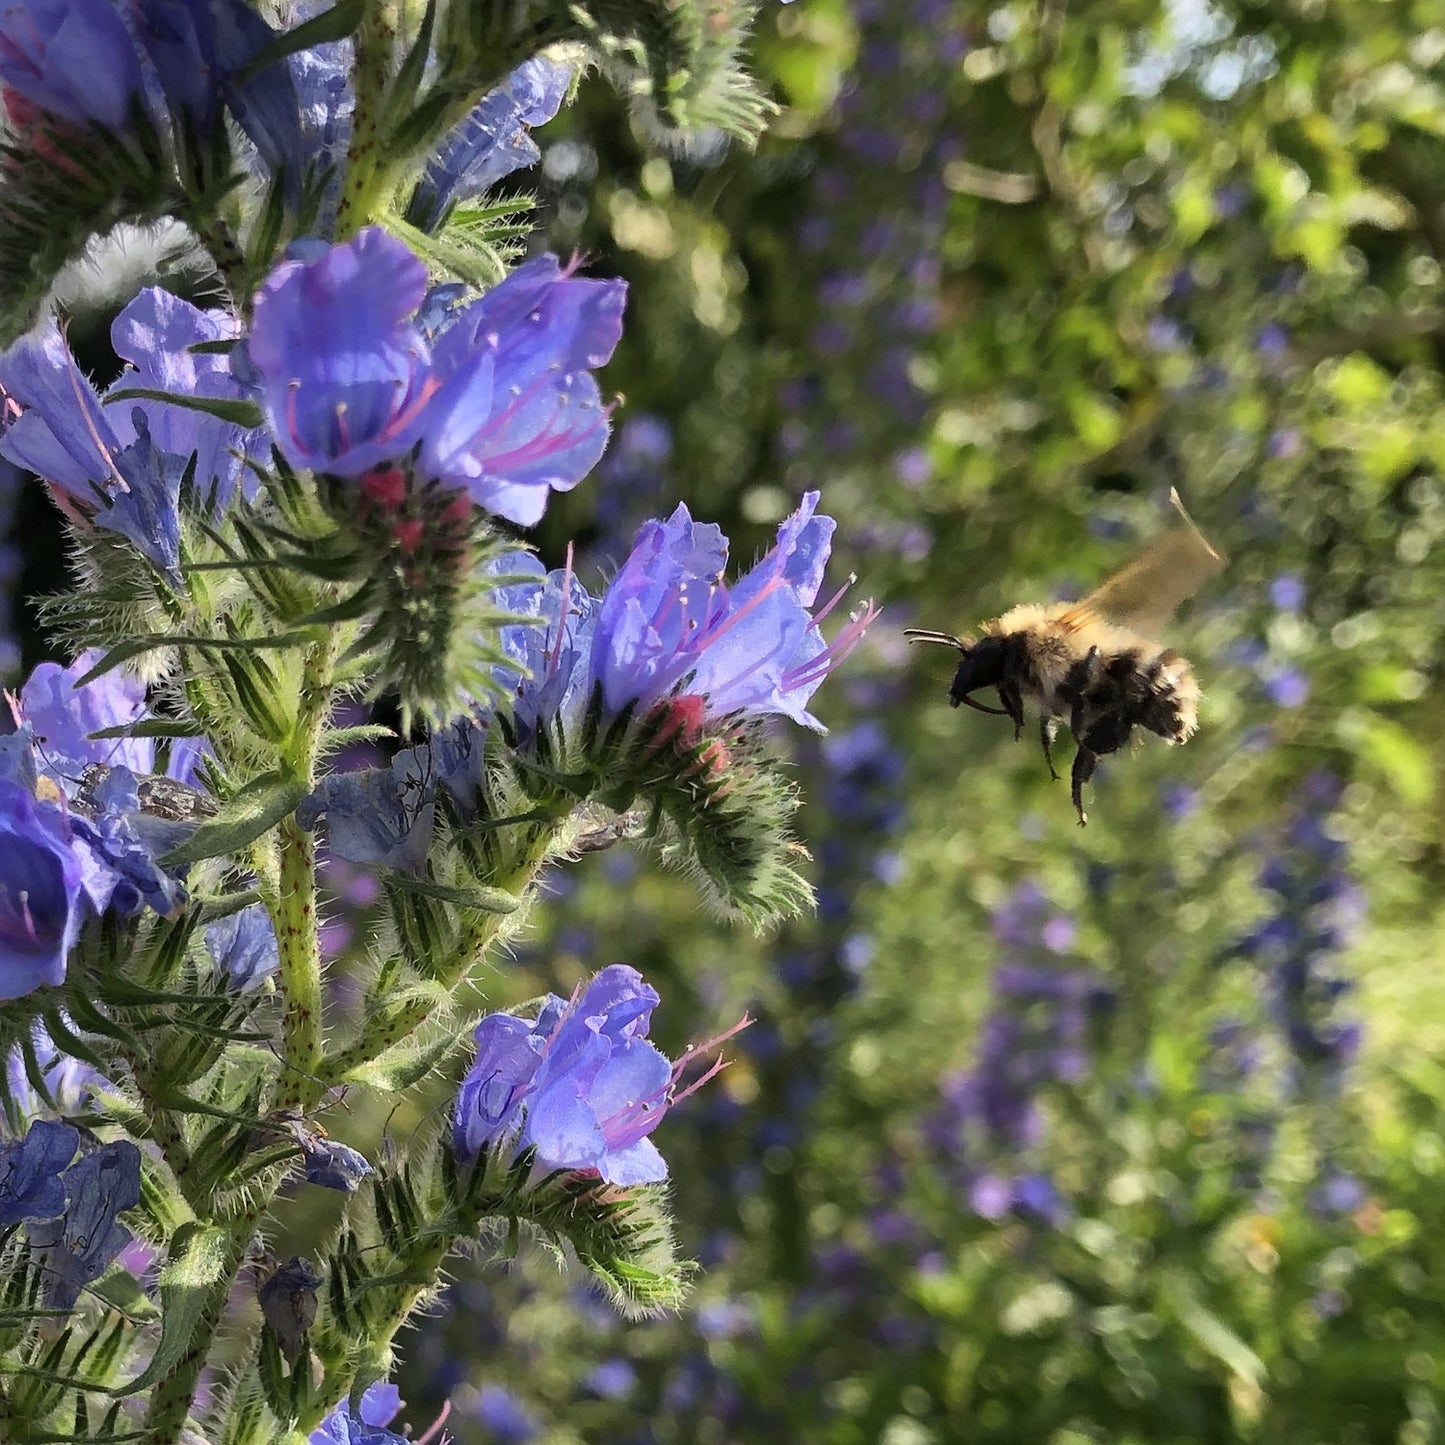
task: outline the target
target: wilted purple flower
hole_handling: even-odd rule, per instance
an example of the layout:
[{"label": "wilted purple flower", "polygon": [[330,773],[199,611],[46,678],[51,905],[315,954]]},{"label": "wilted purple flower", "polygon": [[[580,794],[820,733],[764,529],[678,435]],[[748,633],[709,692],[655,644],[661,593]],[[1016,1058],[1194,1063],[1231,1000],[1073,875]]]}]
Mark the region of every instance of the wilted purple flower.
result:
[{"label": "wilted purple flower", "polygon": [[38,803],[33,795],[15,783],[0,780],[0,999],[15,999],[44,984],[59,985],[65,978],[67,957],[78,936],[88,903],[81,863],[74,848],[66,819],[57,807]]},{"label": "wilted purple flower", "polygon": [[660,998],[635,969],[619,964],[609,966],[567,1000],[549,995],[534,1023],[503,1012],[489,1015],[476,1029],[477,1057],[461,1086],[454,1118],[454,1148],[466,1160],[505,1140],[518,1151],[535,1148],[537,1168],[595,1172],[611,1184],[632,1185],[657,1182],[667,1177],[666,1163],[648,1138],[670,1106],[716,1073],[719,1062],[686,1090],[676,1088],[684,1070],[736,1031],[720,1036],[673,1064],[646,1039],[651,1013]]},{"label": "wilted purple flower", "polygon": [[208,926],[205,931],[205,946],[214,964],[227,975],[232,985],[243,991],[257,987],[275,972],[279,964],[279,953],[274,926],[263,905],[253,904],[229,915]]},{"label": "wilted purple flower", "polygon": [[536,163],[541,154],[527,130],[554,118],[572,83],[573,67],[538,55],[519,66],[502,84],[482,99],[469,116],[444,138],[416,188],[407,211],[407,219],[424,230],[435,231],[453,205],[487,191],[505,176]]},{"label": "wilted purple flower", "polygon": [[262,375],[270,421],[281,450],[293,464],[353,478],[405,457],[421,442],[417,468],[426,477],[467,491],[478,504],[522,526],[541,520],[549,490],[568,490],[596,463],[606,443],[609,423],[590,369],[606,363],[620,336],[625,283],[574,278],[551,255],[531,259],[478,301],[458,310],[430,344],[415,320],[426,291],[426,267],[403,243],[372,226],[342,245],[311,250],[278,266],[257,295],[249,355]]},{"label": "wilted purple flower", "polygon": [[363,1155],[348,1146],[320,1135],[299,1124],[294,1129],[294,1136],[302,1151],[306,1182],[348,1193],[354,1193],[363,1179],[375,1171]]},{"label": "wilted purple flower", "polygon": [[779,713],[821,731],[821,724],[806,709],[808,701],[832,668],[852,651],[877,613],[869,603],[847,624],[832,644],[825,643],[817,623],[841,600],[842,590],[814,615],[810,610],[819,590],[835,524],[831,518],[815,515],[819,493],[809,492],[798,510],[780,525],[776,545],[731,589],[721,580],[729,545],[716,525],[696,523],[682,504],[667,522],[649,522],[640,530],[632,552],[598,604],[592,647],[591,675],[601,684],[604,708],[615,715],[634,703],[647,708],[674,697],[697,697],[708,716]]},{"label": "wilted purple flower", "polygon": [[128,132],[144,93],[142,73],[135,46],[112,0],[5,0],[0,6],[0,85],[13,120],[25,129],[30,107],[69,125],[95,124],[114,134]]},{"label": "wilted purple flower", "polygon": [[428,856],[435,815],[435,792],[430,760],[424,748],[399,751],[387,766],[327,775],[296,811],[301,827],[313,830],[321,817],[326,817],[328,846],[333,856],[358,864],[379,864],[404,872],[418,872]]},{"label": "wilted purple flower", "polygon": [[26,1220],[50,1219],[62,1213],[66,1203],[66,1188],[61,1176],[74,1158],[79,1142],[78,1130],[67,1124],[39,1119],[31,1123],[24,1138],[0,1147],[0,1228],[12,1226]]},{"label": "wilted purple flower", "polygon": [[140,1150],[131,1142],[117,1140],[79,1158],[63,1175],[68,1201],[63,1217],[28,1224],[26,1228],[31,1249],[42,1271],[47,1299],[55,1309],[73,1309],[82,1289],[98,1278],[134,1236],[117,1220],[118,1214],[137,1205],[140,1197]]},{"label": "wilted purple flower", "polygon": [[257,1292],[264,1321],[276,1335],[283,1354],[293,1360],[299,1355],[305,1336],[315,1321],[318,1305],[318,1292],[324,1278],[310,1260],[302,1256],[294,1256],[278,1266],[266,1279]]}]

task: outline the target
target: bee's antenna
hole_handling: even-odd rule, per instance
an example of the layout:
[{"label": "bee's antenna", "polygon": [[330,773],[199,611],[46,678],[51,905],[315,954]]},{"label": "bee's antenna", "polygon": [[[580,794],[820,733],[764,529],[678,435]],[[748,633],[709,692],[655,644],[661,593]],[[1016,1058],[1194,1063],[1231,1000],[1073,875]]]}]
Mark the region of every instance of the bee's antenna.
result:
[{"label": "bee's antenna", "polygon": [[910,643],[917,642],[933,643],[950,646],[963,653],[967,653],[972,645],[965,640],[946,632],[922,629],[904,629],[904,635]]}]

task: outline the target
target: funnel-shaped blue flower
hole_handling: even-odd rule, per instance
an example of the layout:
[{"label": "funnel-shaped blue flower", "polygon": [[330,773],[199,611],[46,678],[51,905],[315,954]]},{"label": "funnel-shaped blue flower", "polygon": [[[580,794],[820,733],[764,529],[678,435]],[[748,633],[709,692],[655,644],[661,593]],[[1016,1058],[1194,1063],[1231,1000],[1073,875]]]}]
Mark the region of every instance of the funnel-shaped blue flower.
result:
[{"label": "funnel-shaped blue flower", "polygon": [[714,1076],[722,1066],[719,1060],[684,1090],[676,1088],[685,1068],[714,1051],[735,1029],[697,1048],[674,1065],[646,1039],[652,1010],[660,998],[635,969],[617,963],[606,968],[567,1000],[550,994],[534,1023],[501,1012],[487,1016],[476,1029],[477,1057],[461,1087],[454,1117],[454,1149],[460,1158],[471,1159],[487,1148],[509,1140],[517,1152],[534,1149],[537,1170],[570,1170],[597,1174],[609,1183],[623,1186],[657,1182],[667,1177],[666,1163],[648,1138],[671,1106]]},{"label": "funnel-shaped blue flower", "polygon": [[550,255],[531,260],[479,300],[457,311],[430,342],[416,319],[426,293],[426,267],[402,242],[373,227],[343,244],[309,252],[280,264],[258,293],[249,352],[263,380],[269,420],[282,453],[295,465],[355,479],[387,462],[401,463],[420,442],[416,468],[423,477],[467,491],[478,504],[514,522],[529,526],[541,518],[549,492],[574,486],[600,457],[608,435],[607,415],[590,370],[605,363],[619,339],[625,284],[574,278]]},{"label": "funnel-shaped blue flower", "polygon": [[593,635],[590,674],[601,685],[605,709],[615,715],[634,703],[647,708],[674,697],[700,697],[706,716],[781,714],[821,731],[806,705],[827,674],[856,645],[877,613],[868,603],[829,645],[817,624],[841,598],[842,590],[815,614],[811,611],[820,587],[835,522],[816,513],[818,493],[809,492],[798,511],[781,523],[775,546],[731,589],[722,580],[728,544],[716,525],[695,523],[684,504],[666,521],[644,524],[628,558],[599,603]]}]

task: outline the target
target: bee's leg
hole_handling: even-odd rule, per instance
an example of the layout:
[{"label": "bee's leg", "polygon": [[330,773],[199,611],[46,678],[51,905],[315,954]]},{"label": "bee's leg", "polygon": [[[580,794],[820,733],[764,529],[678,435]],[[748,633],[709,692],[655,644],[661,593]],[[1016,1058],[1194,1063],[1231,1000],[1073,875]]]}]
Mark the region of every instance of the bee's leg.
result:
[{"label": "bee's leg", "polygon": [[1077,750],[1072,769],[1071,780],[1071,793],[1072,801],[1077,813],[1080,827],[1086,826],[1087,818],[1082,799],[1082,787],[1092,777],[1099,755],[1081,744]]},{"label": "bee's leg", "polygon": [[998,684],[997,690],[1000,702],[1006,712],[1014,722],[1016,742],[1020,740],[1024,725],[1024,718],[1021,693],[1016,683],[1008,681]]},{"label": "bee's leg", "polygon": [[1059,725],[1059,718],[1046,714],[1040,717],[1040,734],[1042,749],[1052,780],[1058,781],[1060,776],[1056,771],[1051,752],[1052,744],[1057,736]]}]

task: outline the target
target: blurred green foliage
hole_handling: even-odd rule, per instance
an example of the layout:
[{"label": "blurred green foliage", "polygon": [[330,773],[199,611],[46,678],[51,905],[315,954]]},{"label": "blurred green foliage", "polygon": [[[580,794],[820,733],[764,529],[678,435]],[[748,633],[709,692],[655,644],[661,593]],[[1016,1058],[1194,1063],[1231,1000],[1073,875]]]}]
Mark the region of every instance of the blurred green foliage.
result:
[{"label": "blurred green foliage", "polygon": [[[623,956],[653,977],[667,1000],[657,1022],[674,1048],[749,1009],[759,1018],[729,1073],[664,1129],[686,1241],[707,1266],[696,1306],[683,1319],[617,1327],[538,1261],[461,1280],[448,1315],[419,1343],[411,1393],[455,1391],[458,1438],[635,1441],[1005,1442],[1427,1442],[1442,1438],[1445,1350],[1440,938],[1445,344],[1445,16],[1428,3],[881,3],[806,0],[768,12],[754,54],[785,110],[757,152],[660,156],[597,87],[545,134],[541,188],[554,245],[577,245],[631,281],[628,335],[609,377],[624,396],[609,474],[548,516],[548,549],[578,537],[597,559],[620,558],[635,522],[678,497],[728,530],[744,560],[804,487],[820,485],[847,561],[886,609],[866,652],[820,702],[832,738],[799,753],[823,908],[814,926],[756,942],[700,921],[684,891],[611,855],[578,866],[507,986],[519,998]],[[905,624],[966,631],[1014,602],[1080,594],[1161,526],[1172,485],[1231,563],[1171,632],[1205,686],[1201,733],[1183,752],[1149,745],[1106,761],[1083,833],[1028,736],[945,705],[950,656],[902,646]],[[1053,920],[1025,951],[1031,967],[1087,971],[1114,995],[1070,1060],[1037,1088],[1043,1129],[1006,1162],[1057,1191],[1057,1208],[980,1210],[978,1138],[942,1128],[950,1100],[998,1065],[985,1037],[1023,888]]]}]

